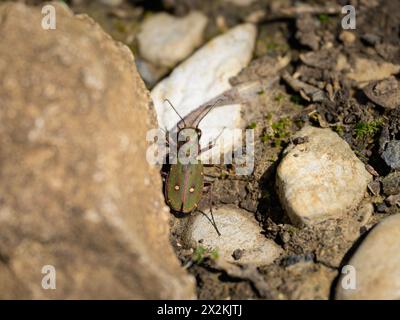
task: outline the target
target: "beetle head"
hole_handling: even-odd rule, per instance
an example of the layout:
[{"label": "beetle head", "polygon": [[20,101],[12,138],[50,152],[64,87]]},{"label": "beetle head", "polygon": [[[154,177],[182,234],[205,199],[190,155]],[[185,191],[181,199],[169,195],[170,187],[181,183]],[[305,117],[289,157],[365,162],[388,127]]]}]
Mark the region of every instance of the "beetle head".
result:
[{"label": "beetle head", "polygon": [[202,133],[202,131],[198,128],[190,127],[186,127],[188,128],[183,128],[178,131],[178,138],[179,144],[183,144],[190,141],[199,143],[197,142],[200,140]]}]

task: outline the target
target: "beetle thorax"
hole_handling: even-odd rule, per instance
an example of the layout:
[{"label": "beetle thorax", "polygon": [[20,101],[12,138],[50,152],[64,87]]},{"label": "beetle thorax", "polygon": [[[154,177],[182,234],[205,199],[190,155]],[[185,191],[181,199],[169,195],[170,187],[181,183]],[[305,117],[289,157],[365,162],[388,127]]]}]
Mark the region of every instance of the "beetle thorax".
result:
[{"label": "beetle thorax", "polygon": [[[189,162],[194,163],[196,160],[200,152],[200,145],[199,140],[201,136],[201,132],[200,129],[189,127],[191,128],[185,128],[181,129],[178,133],[178,158],[181,163],[187,163]],[[185,158],[186,160],[181,159]]]}]

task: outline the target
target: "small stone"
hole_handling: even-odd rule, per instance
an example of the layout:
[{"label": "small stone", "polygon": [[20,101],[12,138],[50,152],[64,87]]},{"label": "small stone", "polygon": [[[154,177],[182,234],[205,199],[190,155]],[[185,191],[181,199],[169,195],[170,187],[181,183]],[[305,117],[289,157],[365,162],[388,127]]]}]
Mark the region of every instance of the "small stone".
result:
[{"label": "small stone", "polygon": [[300,255],[291,255],[284,257],[281,261],[281,265],[285,267],[287,267],[303,262],[303,263],[312,262],[314,259],[315,258],[314,254],[310,253],[306,253],[308,254]]},{"label": "small stone", "polygon": [[[352,65],[353,70],[347,74],[348,78],[357,82],[361,85],[370,81],[382,80],[396,74],[400,71],[400,65],[395,65],[391,63],[385,62],[378,62],[374,60],[357,57],[355,59],[354,65]],[[365,71],[368,70],[368,72]]]},{"label": "small stone", "polygon": [[305,137],[297,137],[292,140],[293,144],[295,144],[296,145],[305,143],[309,141],[309,139],[306,135]]},{"label": "small stone", "polygon": [[343,43],[348,44],[352,44],[356,40],[356,36],[353,32],[347,31],[342,31],[339,36],[339,38]]},{"label": "small stone", "polygon": [[122,4],[123,0],[100,0],[100,2],[106,5],[111,6],[118,6]]},{"label": "small stone", "polygon": [[381,213],[385,213],[387,211],[388,207],[385,203],[380,203],[376,205],[376,208],[377,212]]},{"label": "small stone", "polygon": [[400,105],[400,92],[399,88],[400,88],[399,84],[397,80],[394,76],[388,78],[380,81],[374,81],[367,85],[363,90],[363,91],[370,100],[383,107],[389,109],[394,109]]},{"label": "small stone", "polygon": [[336,299],[343,300],[357,300],[361,299],[370,300],[378,300],[383,299],[392,300],[396,300],[400,299],[400,275],[399,271],[400,259],[400,214],[395,214],[384,219],[370,232],[347,264],[354,267],[355,275],[355,289],[345,289],[343,285],[349,278],[349,273],[340,277],[336,290]]},{"label": "small stone", "polygon": [[376,177],[379,177],[379,173],[371,166],[372,165],[366,164],[366,166],[365,166],[367,171],[372,175]]},{"label": "small stone", "polygon": [[391,206],[398,205],[396,206],[400,206],[400,192],[399,194],[388,196],[390,197],[387,197],[385,201]]},{"label": "small stone", "polygon": [[308,66],[317,68],[322,69],[334,69],[337,63],[339,51],[338,49],[323,49],[316,51],[312,51],[302,54],[299,56],[302,62]]},{"label": "small stone", "polygon": [[380,193],[381,189],[381,185],[379,180],[378,179],[374,179],[376,180],[372,181],[368,184],[368,188],[372,194],[376,196],[377,195]]},{"label": "small stone", "polygon": [[140,32],[137,36],[139,47],[139,51],[141,56],[153,64],[170,68],[174,66],[192,53],[194,49],[202,43],[204,30],[207,24],[207,17],[201,13],[193,11],[185,17],[179,18],[175,17],[166,13],[155,14],[146,19],[143,24]]},{"label": "small stone", "polygon": [[361,40],[367,44],[367,45],[374,46],[377,44],[379,44],[381,39],[378,35],[369,33],[367,33],[361,36]]},{"label": "small stone", "polygon": [[224,2],[235,5],[242,7],[245,7],[250,5],[256,0],[224,0]]},{"label": "small stone", "polygon": [[135,59],[137,69],[140,75],[146,84],[148,88],[152,88],[159,80],[169,72],[169,69],[165,67],[160,66],[156,66],[142,59],[138,58]]},{"label": "small stone", "polygon": [[395,170],[400,169],[400,140],[393,140],[389,142],[388,142],[384,151],[382,154],[382,157],[386,164],[390,167]]},{"label": "small stone", "polygon": [[364,165],[355,155],[347,143],[339,137],[336,133],[329,129],[321,129],[308,126],[298,132],[294,137],[308,136],[310,141],[298,145],[290,144],[284,152],[284,157],[278,167],[276,182],[281,202],[293,223],[299,225],[316,223],[331,218],[341,217],[351,209],[356,207],[363,197],[371,177]]},{"label": "small stone", "polygon": [[252,12],[247,16],[246,16],[244,20],[245,22],[254,23],[254,24],[258,23],[264,19],[266,15],[266,11],[264,9],[260,9]]},{"label": "small stone", "polygon": [[[251,60],[256,38],[256,27],[251,24],[242,24],[213,39],[195,52],[192,56],[176,67],[169,77],[165,78],[154,87],[151,94],[157,114],[159,126],[169,130],[177,125],[179,119],[173,109],[163,101],[168,98],[183,118],[202,104],[231,88],[229,81],[231,77],[236,76]],[[215,140],[224,129],[223,137],[226,144],[221,147],[221,138],[217,140],[215,146],[212,150],[202,153],[201,157],[203,161],[214,152],[225,148],[226,153],[232,150],[232,144],[227,142],[241,139],[237,134],[233,136],[232,129],[243,128],[245,124],[242,119],[240,103],[214,108],[202,121],[199,127],[202,131],[201,148],[208,147],[208,142]]]},{"label": "small stone", "polygon": [[297,31],[295,36],[301,44],[310,47],[314,51],[318,50],[320,46],[320,42],[321,38],[317,33],[318,27],[318,23],[311,14],[300,14],[296,19],[296,25]]},{"label": "small stone", "polygon": [[[193,220],[193,222],[188,231],[188,238],[196,242],[200,239],[203,239],[203,246],[211,249],[215,249],[218,251],[220,258],[230,262],[236,261],[240,255],[240,263],[248,264],[265,265],[272,263],[280,254],[282,249],[276,244],[261,234],[262,230],[254,218],[247,212],[232,206],[227,205],[213,210],[213,213],[216,225],[221,234],[219,237],[211,222],[202,214],[198,214]],[[209,211],[206,215],[210,216]],[[241,251],[239,254],[238,247]]]},{"label": "small stone", "polygon": [[288,243],[290,241],[291,237],[289,233],[290,232],[285,231],[284,232],[280,234],[280,237],[283,243]]},{"label": "small stone", "polygon": [[340,53],[339,53],[337,57],[335,68],[336,71],[340,72],[344,70],[348,70],[350,68],[347,57],[344,55]]},{"label": "small stone", "polygon": [[243,255],[244,251],[240,249],[236,249],[232,254],[232,256],[235,260],[239,260]]},{"label": "small stone", "polygon": [[357,213],[359,217],[359,221],[361,226],[363,226],[367,224],[372,215],[374,211],[374,207],[372,203],[371,202],[368,202],[361,204],[360,207],[359,206]]},{"label": "small stone", "polygon": [[382,182],[384,194],[388,196],[390,195],[394,195],[400,193],[400,172],[393,172],[383,178]]}]

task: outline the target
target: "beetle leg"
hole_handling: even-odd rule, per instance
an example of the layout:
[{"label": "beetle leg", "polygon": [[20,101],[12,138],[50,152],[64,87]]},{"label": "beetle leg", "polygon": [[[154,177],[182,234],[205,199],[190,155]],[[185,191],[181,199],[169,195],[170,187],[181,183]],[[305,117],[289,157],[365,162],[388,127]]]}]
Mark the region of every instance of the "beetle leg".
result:
[{"label": "beetle leg", "polygon": [[218,236],[222,236],[221,235],[220,231],[219,231],[214,218],[213,213],[213,201],[212,184],[209,185],[210,199],[209,203],[210,207],[210,212],[212,221],[210,221],[214,227],[218,235]]},{"label": "beetle leg", "polygon": [[203,166],[206,167],[215,167],[221,170],[222,171],[228,171],[222,166],[224,165],[215,164],[211,164],[203,163]]},{"label": "beetle leg", "polygon": [[208,221],[209,221],[216,231],[219,237],[220,235],[221,237],[221,234],[218,229],[213,216],[212,211],[210,211],[211,215],[211,220],[210,218],[207,214],[200,210],[198,210],[201,214],[205,216]]},{"label": "beetle leg", "polygon": [[205,152],[211,150],[214,146],[215,148],[215,143],[213,143],[209,142],[211,143],[206,147],[200,149],[199,154],[199,155]]},{"label": "beetle leg", "polygon": [[219,231],[214,218],[213,213],[212,204],[213,206],[212,199],[212,183],[208,182],[205,182],[203,191],[207,192],[208,190],[210,193],[210,202],[209,200],[211,218],[205,213],[202,211],[198,209],[199,212],[204,215],[207,219],[212,225],[216,231],[219,237],[221,235],[220,231]]}]

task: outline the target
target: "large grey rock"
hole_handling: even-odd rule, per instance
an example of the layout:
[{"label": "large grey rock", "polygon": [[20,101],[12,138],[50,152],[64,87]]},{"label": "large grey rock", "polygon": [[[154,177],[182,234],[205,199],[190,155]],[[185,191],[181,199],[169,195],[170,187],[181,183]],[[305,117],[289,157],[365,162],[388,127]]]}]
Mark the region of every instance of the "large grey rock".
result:
[{"label": "large grey rock", "polygon": [[285,151],[284,156],[277,170],[276,184],[281,202],[293,223],[298,224],[313,224],[331,218],[339,218],[358,205],[363,197],[368,183],[371,178],[364,165],[355,155],[347,143],[335,133],[329,129],[320,129],[309,126],[302,129],[293,137],[293,141],[300,137],[307,137],[304,143],[289,145]]},{"label": "large grey rock", "polygon": [[[188,232],[190,239],[197,243],[210,249],[216,249],[222,259],[231,262],[235,261],[239,263],[262,265],[266,265],[272,263],[282,252],[281,248],[272,241],[266,238],[261,232],[262,230],[253,217],[249,216],[249,212],[230,206],[224,206],[217,209],[213,212],[216,225],[221,234],[219,237],[211,222],[203,214],[198,214],[195,218]],[[237,255],[234,254],[235,251],[241,253]]]},{"label": "large grey rock", "polygon": [[344,299],[348,300],[359,299],[365,299],[372,300],[383,299],[400,300],[400,275],[399,271],[400,259],[400,214],[396,214],[381,221],[367,236],[348,263],[348,265],[352,266],[355,273],[355,288],[344,289],[347,287],[342,285],[344,279],[347,275],[343,275],[339,280],[336,291],[336,299]]},{"label": "large grey rock", "polygon": [[204,30],[207,24],[208,18],[203,14],[195,11],[182,18],[175,17],[166,13],[160,13],[152,15],[145,20],[141,28],[140,32],[137,36],[140,54],[144,58],[153,64],[170,68],[174,66],[179,62],[183,60],[192,53],[194,49],[202,43]]},{"label": "large grey rock", "polygon": [[[168,234],[168,210],[165,206],[161,190],[161,180],[157,169],[149,165],[145,157],[147,145],[145,138],[147,130],[155,125],[155,118],[151,109],[149,95],[135,68],[132,54],[128,48],[112,40],[99,26],[86,16],[75,16],[65,6],[58,2],[51,4],[56,8],[57,20],[56,30],[44,30],[41,26],[41,8],[28,7],[18,3],[0,5],[0,144],[0,298],[39,299],[55,298],[60,299],[177,299],[194,297],[194,280],[183,271],[169,243]],[[46,265],[54,266],[56,273],[56,290],[42,289],[42,268]]]}]

